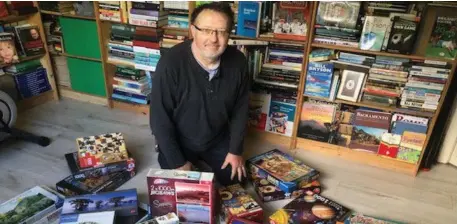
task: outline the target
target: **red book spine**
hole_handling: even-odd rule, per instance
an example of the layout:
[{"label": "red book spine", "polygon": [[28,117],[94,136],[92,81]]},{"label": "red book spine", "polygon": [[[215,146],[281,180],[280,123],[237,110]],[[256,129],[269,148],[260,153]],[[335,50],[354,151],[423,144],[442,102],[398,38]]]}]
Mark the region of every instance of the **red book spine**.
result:
[{"label": "red book spine", "polygon": [[133,46],[137,46],[144,47],[152,49],[160,49],[160,44],[158,43],[149,42],[145,41],[133,40]]}]

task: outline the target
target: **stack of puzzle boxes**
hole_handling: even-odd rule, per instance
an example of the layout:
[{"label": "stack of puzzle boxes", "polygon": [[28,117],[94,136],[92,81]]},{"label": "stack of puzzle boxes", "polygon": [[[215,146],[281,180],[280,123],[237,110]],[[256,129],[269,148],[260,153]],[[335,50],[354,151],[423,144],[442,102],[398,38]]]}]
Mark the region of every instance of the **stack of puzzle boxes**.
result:
[{"label": "stack of puzzle boxes", "polygon": [[57,183],[56,186],[57,191],[67,196],[71,196],[85,194],[112,191],[119,187],[130,179],[135,175],[135,160],[129,156],[123,134],[121,133],[109,133],[100,135],[77,138],[76,143],[77,151],[65,155],[69,168],[72,174]]},{"label": "stack of puzzle boxes", "polygon": [[305,193],[309,195],[315,194],[319,194],[321,190],[320,184],[317,180],[319,173],[318,171],[306,165],[301,161],[296,159],[289,155],[277,149],[275,149],[259,155],[247,160],[246,165],[252,184],[253,183],[255,190],[263,202],[295,198]]}]

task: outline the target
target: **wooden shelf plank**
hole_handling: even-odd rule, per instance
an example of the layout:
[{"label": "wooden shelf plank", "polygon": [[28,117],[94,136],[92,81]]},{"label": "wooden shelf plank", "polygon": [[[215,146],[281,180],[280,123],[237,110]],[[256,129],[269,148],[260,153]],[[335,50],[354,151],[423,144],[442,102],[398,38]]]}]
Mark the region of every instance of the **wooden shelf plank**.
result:
[{"label": "wooden shelf plank", "polygon": [[105,97],[97,96],[77,91],[74,90],[69,87],[63,86],[58,86],[60,96],[80,101],[85,102],[102,105],[107,105],[108,101]]},{"label": "wooden shelf plank", "polygon": [[362,107],[367,107],[375,109],[382,110],[388,112],[401,113],[409,115],[432,118],[435,114],[435,113],[431,111],[427,111],[415,110],[404,108],[393,107],[389,107],[372,103],[360,102],[354,102],[336,99],[335,101],[330,101],[329,99],[304,95],[305,97],[318,100],[322,100],[324,101],[337,103],[350,105]]},{"label": "wooden shelf plank", "polygon": [[261,37],[253,38],[242,36],[234,35],[230,35],[230,38],[243,39],[255,40],[272,42],[289,44],[304,45],[306,44],[306,41],[289,40],[285,39],[279,39],[271,37]]},{"label": "wooden shelf plank", "polygon": [[57,12],[45,10],[41,10],[39,11],[43,14],[54,15],[58,16],[74,18],[81,19],[91,20],[95,20],[95,17],[93,17],[83,16],[70,14]]},{"label": "wooden shelf plank", "polygon": [[54,100],[54,90],[51,90],[46,92],[40,94],[40,95],[35,96],[25,99],[16,102],[19,113],[24,111],[52,100]]},{"label": "wooden shelf plank", "polygon": [[113,61],[108,59],[106,62],[108,64],[114,65],[117,66],[117,65],[122,66],[134,67],[135,65],[133,63],[125,62],[117,61]]},{"label": "wooden shelf plank", "polygon": [[132,103],[130,103],[119,101],[112,99],[111,98],[112,104],[114,109],[119,109],[133,112],[140,113],[145,115],[149,115],[149,105],[144,105]]},{"label": "wooden shelf plank", "polygon": [[63,56],[67,57],[80,59],[94,61],[99,62],[103,61],[100,59],[87,57],[74,55],[69,54],[65,53],[55,52],[51,52],[51,55],[58,56]]},{"label": "wooden shelf plank", "polygon": [[261,141],[265,141],[275,145],[280,145],[286,148],[289,148],[292,138],[287,136],[284,136],[279,134],[268,132],[263,130],[259,130],[254,128],[249,128],[248,131],[249,137],[254,137],[261,140]]},{"label": "wooden shelf plank", "polygon": [[16,64],[18,64],[22,62],[27,61],[38,59],[40,59],[46,55],[44,54],[39,55],[31,56],[19,58],[19,62],[15,63],[7,64],[0,64],[0,68],[6,67],[9,66]]},{"label": "wooden shelf plank", "polygon": [[385,157],[376,154],[365,152],[352,150],[348,148],[336,145],[306,139],[298,137],[297,140],[297,149],[302,150],[308,150],[318,152],[330,156],[336,156],[341,158],[368,165],[391,170],[397,172],[399,172],[414,176],[416,175],[416,164],[409,163],[398,160],[393,158]]},{"label": "wooden shelf plank", "polygon": [[372,55],[385,56],[401,58],[404,58],[412,60],[427,60],[444,61],[449,63],[453,63],[453,60],[441,58],[425,57],[426,56],[411,55],[399,54],[386,52],[374,51],[361,50],[361,49],[343,46],[329,44],[313,43],[312,42],[312,47],[329,49],[333,49],[343,51],[355,53],[365,54]]}]

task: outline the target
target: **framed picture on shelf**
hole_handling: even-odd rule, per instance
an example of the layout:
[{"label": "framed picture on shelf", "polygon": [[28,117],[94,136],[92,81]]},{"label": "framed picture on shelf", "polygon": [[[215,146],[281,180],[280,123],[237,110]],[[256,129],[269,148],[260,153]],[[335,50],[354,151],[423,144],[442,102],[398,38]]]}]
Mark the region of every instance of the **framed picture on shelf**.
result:
[{"label": "framed picture on shelf", "polygon": [[342,79],[340,89],[339,87],[337,98],[340,99],[355,102],[357,102],[365,77],[365,73],[352,71],[350,70],[344,70],[342,74]]}]

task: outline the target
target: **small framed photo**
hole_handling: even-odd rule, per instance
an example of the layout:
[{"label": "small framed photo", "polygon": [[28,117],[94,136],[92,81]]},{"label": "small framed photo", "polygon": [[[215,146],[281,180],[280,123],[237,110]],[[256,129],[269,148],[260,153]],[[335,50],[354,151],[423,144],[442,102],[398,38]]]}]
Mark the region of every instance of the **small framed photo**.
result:
[{"label": "small framed photo", "polygon": [[338,91],[338,93],[337,98],[340,99],[355,102],[357,102],[365,77],[365,73],[348,70],[344,70],[342,74],[342,79],[340,87]]}]

